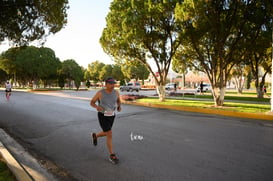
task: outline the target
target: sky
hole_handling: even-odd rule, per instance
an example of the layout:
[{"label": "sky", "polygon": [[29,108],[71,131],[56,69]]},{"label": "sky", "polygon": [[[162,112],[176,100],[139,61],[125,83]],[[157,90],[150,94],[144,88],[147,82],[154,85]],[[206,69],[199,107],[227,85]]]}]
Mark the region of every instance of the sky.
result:
[{"label": "sky", "polygon": [[[46,47],[48,47],[55,51],[56,56],[62,61],[69,59],[73,59],[81,66],[87,68],[88,64],[97,60],[98,60],[106,64],[112,64],[114,63],[111,59],[103,50],[99,42],[103,30],[106,26],[106,22],[105,18],[109,11],[110,4],[113,0],[102,0],[98,1],[92,0],[69,0],[69,5],[70,7],[67,12],[68,14],[68,22],[66,26],[60,31],[55,34],[51,34],[44,45]],[[9,48],[8,43],[0,45],[0,52],[5,51]]]}]

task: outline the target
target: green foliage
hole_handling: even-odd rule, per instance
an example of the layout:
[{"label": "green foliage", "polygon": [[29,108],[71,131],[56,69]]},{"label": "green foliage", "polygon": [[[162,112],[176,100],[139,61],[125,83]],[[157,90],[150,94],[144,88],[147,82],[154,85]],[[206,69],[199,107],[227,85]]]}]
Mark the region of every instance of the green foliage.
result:
[{"label": "green foliage", "polygon": [[6,73],[10,75],[15,73],[16,71],[16,58],[18,54],[18,52],[20,52],[22,48],[21,46],[21,48],[15,47],[16,48],[11,48],[1,54],[0,59],[0,68],[6,72]]},{"label": "green foliage", "polygon": [[[105,64],[99,61],[95,61],[88,65],[85,75],[86,78],[89,77],[89,80],[93,80],[94,82],[98,82],[98,81],[102,82],[108,77],[112,77],[116,79],[117,80],[123,80],[124,78],[123,72],[121,70],[121,66],[117,64],[109,65],[111,64]],[[86,80],[88,80],[87,78]]]},{"label": "green foliage", "polygon": [[67,22],[67,18],[68,0],[60,0],[56,1],[46,0],[37,0],[33,1],[27,0],[14,1],[10,0],[0,0],[0,42],[8,39],[16,43],[21,44],[27,44],[31,41],[36,40],[43,40],[51,33],[55,33],[61,30],[65,26]]},{"label": "green foliage", "polygon": [[[265,84],[265,78],[268,73],[271,73],[272,65],[271,57],[272,53],[271,54],[272,49],[270,44],[272,40],[266,39],[266,37],[262,37],[251,43],[253,44],[255,48],[252,47],[248,52],[247,57],[248,58],[247,62],[248,62],[251,69],[251,72],[255,81],[255,87],[257,91],[257,97],[262,98],[264,94],[263,89],[263,88]],[[261,34],[258,36],[262,36]],[[270,52],[267,50],[271,50]]]},{"label": "green foliage", "polygon": [[102,69],[105,65],[104,63],[97,61],[95,61],[88,65],[86,76],[87,76],[91,79],[89,80],[93,80],[95,82],[102,81],[104,80],[100,80],[99,75],[100,77],[100,71],[101,73]]},{"label": "green foliage", "polygon": [[126,61],[121,67],[121,69],[127,80],[135,79],[138,80],[144,80],[148,78],[150,72],[149,71],[146,67],[146,66],[141,63],[137,61],[132,62],[130,61]]},{"label": "green foliage", "polygon": [[117,80],[123,80],[124,78],[124,74],[120,65],[116,64],[113,65],[112,73],[112,77],[113,77]]},{"label": "green foliage", "polygon": [[65,76],[63,74],[59,74],[58,79],[58,84],[61,89],[63,89],[65,85]]},{"label": "green foliage", "polygon": [[245,83],[244,79],[247,75],[249,72],[249,66],[247,66],[247,64],[243,62],[240,62],[240,63],[233,65],[235,66],[231,69],[230,76],[231,78],[232,76],[235,83],[236,87],[236,88],[238,92],[238,93],[242,93],[243,91],[243,90]]},{"label": "green foliage", "polygon": [[0,82],[4,82],[4,81],[8,80],[8,76],[6,72],[0,68]]},{"label": "green foliage", "polygon": [[65,79],[68,84],[69,88],[72,88],[72,81],[74,81],[76,88],[79,89],[80,83],[83,79],[83,72],[82,68],[78,65],[76,61],[72,59],[69,59],[62,62],[61,70],[60,68],[59,73],[60,81],[58,82],[61,83],[63,82],[59,82]]},{"label": "green foliage", "polygon": [[247,75],[247,81],[246,88],[249,89],[250,89],[251,85],[251,84],[253,77],[251,72],[250,71]]},{"label": "green foliage", "polygon": [[42,47],[38,50],[40,50],[40,62],[41,60],[40,66],[39,64],[40,70],[38,71],[42,72],[40,74],[42,80],[47,81],[53,80],[57,78],[57,72],[59,68],[60,70],[61,64],[61,63],[59,59],[55,56],[55,52],[52,49],[44,47]]},{"label": "green foliage", "polygon": [[[174,18],[174,11],[176,4],[181,0],[163,1],[152,1],[140,0],[136,1],[120,0],[114,0],[111,4],[109,13],[106,18],[107,23],[106,27],[103,31],[100,42],[105,52],[120,61],[122,60],[137,61],[142,62],[145,66],[153,75],[157,84],[162,88],[166,81],[172,58],[181,42],[181,37],[179,33],[182,29],[181,24],[176,22]],[[158,78],[154,73],[148,60],[154,61],[159,74]],[[159,92],[162,100],[164,100],[164,89],[161,89],[163,92]]]},{"label": "green foliage", "polygon": [[123,85],[126,85],[126,82],[123,80],[121,80],[120,83],[121,87]]},{"label": "green foliage", "polygon": [[152,98],[145,98],[143,99],[138,99],[137,102],[141,102],[153,104],[159,104],[175,106],[188,107],[192,107],[210,109],[215,109],[215,110],[219,109],[232,111],[237,112],[259,113],[265,113],[269,111],[270,109],[270,105],[260,104],[252,104],[236,102],[237,101],[229,102],[225,103],[224,107],[216,107],[212,106],[214,105],[213,101],[194,100],[182,100],[172,99],[168,99],[164,102],[161,102],[156,99]]},{"label": "green foliage", "polygon": [[177,7],[175,13],[176,18],[183,24],[183,31],[180,32],[184,34],[183,46],[181,49],[182,53],[186,59],[190,59],[191,64],[196,70],[203,71],[206,73],[212,85],[215,104],[218,105],[223,105],[224,92],[223,90],[229,78],[230,72],[233,66],[243,60],[239,57],[246,57],[249,47],[256,50],[257,46],[253,46],[253,42],[257,41],[261,37],[260,35],[267,31],[271,32],[272,28],[272,2],[268,0],[254,1],[208,1],[186,0]]},{"label": "green foliage", "polygon": [[0,161],[0,180],[3,181],[16,181],[16,178],[15,177],[9,169],[5,162]]},{"label": "green foliage", "polygon": [[104,81],[107,77],[113,77],[112,73],[113,67],[113,65],[110,65],[108,64],[104,66],[99,74],[99,77],[100,81]]},{"label": "green foliage", "polygon": [[57,79],[57,71],[60,67],[61,64],[59,60],[55,55],[55,53],[52,49],[43,47],[39,48],[32,46],[28,47],[19,47],[11,48],[5,52],[1,54],[0,59],[0,68],[6,72],[10,77],[14,77],[20,84],[24,85],[29,82],[35,81],[38,85],[38,81],[41,80],[46,84],[50,84],[52,81]]}]

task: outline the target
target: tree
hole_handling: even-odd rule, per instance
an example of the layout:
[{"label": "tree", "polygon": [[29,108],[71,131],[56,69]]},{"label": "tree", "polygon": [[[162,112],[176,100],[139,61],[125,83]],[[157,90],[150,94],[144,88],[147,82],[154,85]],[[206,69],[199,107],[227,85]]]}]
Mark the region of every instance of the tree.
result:
[{"label": "tree", "polygon": [[183,50],[188,57],[191,57],[192,64],[197,70],[206,72],[212,86],[212,93],[214,98],[215,106],[222,106],[224,102],[224,97],[226,86],[232,67],[241,60],[237,58],[245,55],[245,48],[248,43],[257,39],[255,35],[266,27],[264,25],[272,21],[272,4],[270,0],[252,1],[233,1],[229,0],[209,1],[186,0],[177,7],[176,12],[176,18],[180,20],[184,28],[182,32],[185,36],[185,41],[183,41]]},{"label": "tree", "polygon": [[15,65],[16,57],[17,55],[20,50],[21,49],[17,47],[15,48],[11,48],[1,54],[0,59],[0,68],[6,72],[8,76],[11,76],[15,74],[16,72],[16,63]]},{"label": "tree", "polygon": [[78,91],[80,84],[80,83],[83,79],[83,73],[82,69],[76,62],[76,61],[72,59],[69,59],[62,62],[61,70],[60,68],[59,72],[59,78],[60,76],[59,82],[62,85],[63,80],[66,80],[67,83],[69,88],[73,88],[72,87],[73,80]]},{"label": "tree", "polygon": [[6,82],[4,81],[8,80],[8,76],[6,72],[0,68],[0,82]]},{"label": "tree", "polygon": [[84,67],[80,67],[80,69],[78,69],[78,66],[75,71],[74,78],[75,85],[77,89],[78,90],[79,90],[81,83],[84,79]]},{"label": "tree", "polygon": [[135,79],[137,82],[139,79],[143,81],[142,82],[149,77],[149,71],[143,63],[136,61],[126,61],[121,67],[121,69],[127,80]]},{"label": "tree", "polygon": [[252,73],[253,77],[254,76],[256,92],[258,98],[263,98],[264,94],[263,88],[265,83],[265,78],[268,73],[271,73],[272,62],[270,57],[271,53],[270,49],[268,49],[263,52],[259,52],[256,50],[252,52],[250,52],[249,60]]},{"label": "tree", "polygon": [[183,53],[183,46],[180,46],[177,51],[173,59],[172,64],[172,70],[177,73],[182,75],[182,88],[186,87],[185,86],[185,76],[188,70],[191,69],[190,59],[184,54]]},{"label": "tree", "polygon": [[[160,101],[165,101],[165,87],[164,89],[172,58],[181,42],[181,38],[178,32],[182,30],[180,23],[176,22],[174,15],[176,4],[182,0],[146,1],[148,0],[114,0],[111,4],[109,13],[106,18],[107,23],[106,27],[103,31],[100,42],[105,52],[110,55],[119,60],[139,61],[145,65],[155,79]],[[149,61],[154,61],[159,76],[153,71]]]},{"label": "tree", "polygon": [[[249,22],[249,26],[255,27],[255,24],[262,24],[260,29],[251,32],[245,39],[250,41],[246,41],[245,51],[244,57],[246,62],[249,66],[251,70],[253,77],[255,81],[255,86],[258,99],[259,98],[263,98],[264,94],[263,88],[265,83],[265,78],[268,73],[272,73],[272,46],[273,18],[273,6],[272,1],[263,0],[260,4],[265,7],[262,12],[255,10],[253,10],[257,15],[253,21]],[[267,20],[263,22],[260,22],[260,18],[258,18],[262,16]]]},{"label": "tree", "polygon": [[248,71],[247,71],[249,66],[248,66],[244,63],[242,62],[238,64],[233,67],[230,73],[234,82],[238,93],[241,94],[243,93],[243,91],[245,80],[247,76]]},{"label": "tree", "polygon": [[99,79],[102,83],[107,77],[113,77],[112,70],[113,72],[113,65],[107,64],[103,66],[99,74]]},{"label": "tree", "polygon": [[116,64],[113,65],[112,73],[112,77],[116,79],[117,80],[123,80],[124,78],[124,72],[123,74],[122,69],[120,65]]},{"label": "tree", "polygon": [[65,76],[66,75],[62,74],[62,70],[60,70],[62,69],[58,70],[58,84],[61,89],[63,89],[65,86]]},{"label": "tree", "polygon": [[252,71],[248,72],[247,76],[247,80],[246,87],[248,89],[250,89],[252,80],[253,78],[253,76],[251,72]]},{"label": "tree", "polygon": [[39,65],[40,79],[44,82],[44,86],[49,85],[51,85],[58,77],[58,73],[57,75],[58,69],[62,68],[61,67],[61,63],[59,59],[55,56],[55,52],[52,49],[44,47],[40,47],[42,48],[39,48],[40,55],[39,56],[40,61]]},{"label": "tree", "polygon": [[86,76],[87,76],[96,83],[99,81],[100,81],[100,80],[99,76],[101,71],[102,71],[102,69],[105,65],[105,64],[97,60],[98,61],[93,62],[89,64],[88,65]]},{"label": "tree", "polygon": [[91,84],[90,79],[91,81],[90,76],[90,75],[87,69],[84,69],[83,72],[85,83],[86,87],[89,88],[90,88]]},{"label": "tree", "polygon": [[23,47],[9,48],[6,52],[2,53],[0,60],[0,67],[5,71],[6,71],[9,76],[12,77],[21,84],[25,85],[33,81],[37,85],[40,80],[44,81],[44,85],[49,84],[53,81],[57,79],[57,71],[60,67],[60,63],[59,59],[55,56],[55,52],[52,49],[44,47],[39,48],[32,46],[28,47],[24,46]]},{"label": "tree", "polygon": [[56,1],[46,0],[8,0],[0,0],[0,42],[7,39],[19,45],[26,44],[31,41],[38,40],[43,40],[51,33],[55,33],[59,31],[64,27],[67,22],[67,9],[69,8],[68,4],[68,0],[60,0]]},{"label": "tree", "polygon": [[11,76],[16,76],[18,82],[19,82],[24,85],[28,83],[34,81],[37,85],[37,83],[40,78],[40,73],[39,69],[40,61],[39,57],[40,57],[39,49],[33,46],[29,47],[23,46],[24,47],[12,48],[8,50],[9,51],[3,53],[2,56],[4,59],[2,62],[2,66],[7,73]]}]

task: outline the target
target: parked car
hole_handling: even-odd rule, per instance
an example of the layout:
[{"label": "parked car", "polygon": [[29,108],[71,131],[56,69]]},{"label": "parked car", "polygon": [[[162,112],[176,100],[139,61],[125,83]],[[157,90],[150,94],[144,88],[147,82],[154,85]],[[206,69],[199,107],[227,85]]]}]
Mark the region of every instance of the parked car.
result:
[{"label": "parked car", "polygon": [[141,87],[140,83],[136,82],[130,82],[132,83],[128,83],[124,86],[120,86],[120,91],[125,91],[129,92],[130,91],[131,92],[136,91],[137,93],[140,89],[141,91]]},{"label": "parked car", "polygon": [[169,83],[165,85],[165,90],[174,90],[175,88],[175,83]]},{"label": "parked car", "polygon": [[[203,92],[206,92],[211,91],[211,85],[209,84],[203,83]],[[202,91],[200,89],[200,85],[199,85],[196,90],[198,92]]]}]

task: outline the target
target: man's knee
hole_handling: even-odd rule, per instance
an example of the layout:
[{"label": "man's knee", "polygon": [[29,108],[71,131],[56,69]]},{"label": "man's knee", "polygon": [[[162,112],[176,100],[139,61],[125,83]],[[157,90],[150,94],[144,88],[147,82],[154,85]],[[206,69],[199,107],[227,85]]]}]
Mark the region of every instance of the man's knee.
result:
[{"label": "man's knee", "polygon": [[110,131],[105,132],[107,136],[112,136],[112,130],[108,130]]}]

